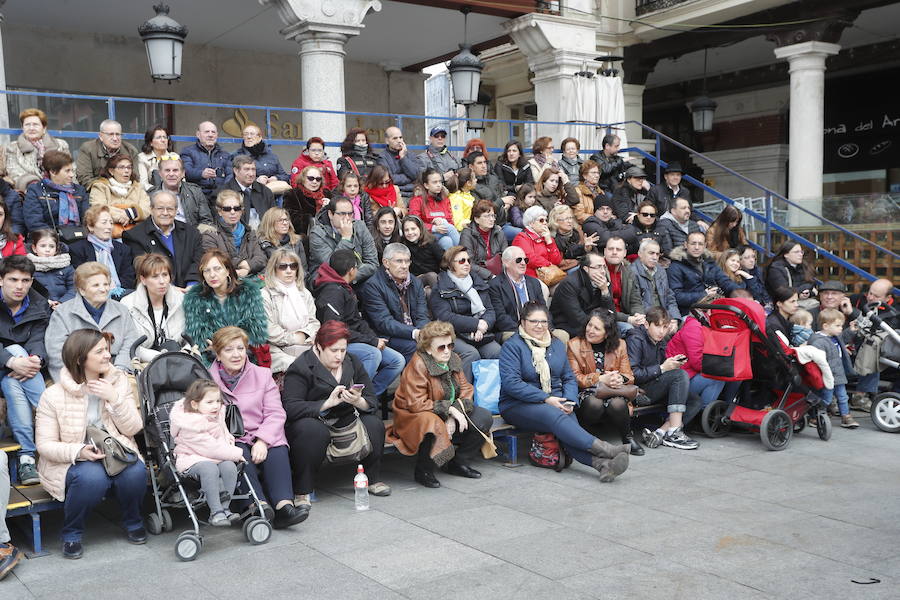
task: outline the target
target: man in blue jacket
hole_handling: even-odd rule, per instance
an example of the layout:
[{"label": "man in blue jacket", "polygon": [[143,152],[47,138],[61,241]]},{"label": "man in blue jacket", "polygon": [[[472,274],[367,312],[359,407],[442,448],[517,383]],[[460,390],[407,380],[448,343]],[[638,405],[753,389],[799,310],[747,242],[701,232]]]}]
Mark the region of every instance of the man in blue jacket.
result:
[{"label": "man in blue jacket", "polygon": [[384,268],[378,270],[365,282],[360,292],[366,317],[372,328],[379,337],[388,339],[387,346],[401,353],[408,362],[416,350],[416,343],[420,329],[429,322],[423,285],[418,278],[410,274],[411,255],[409,249],[401,243],[391,243],[384,248],[382,263]]},{"label": "man in blue jacket", "polygon": [[688,235],[683,247],[676,247],[670,255],[672,261],[667,271],[669,286],[674,293],[682,317],[690,315],[690,307],[707,295],[717,293],[723,295],[727,295],[737,288],[736,284],[725,275],[713,261],[711,255],[706,248],[705,234],[701,232],[693,232]]},{"label": "man in blue jacket", "polygon": [[44,338],[50,315],[49,304],[45,298],[32,289],[35,266],[25,256],[13,255],[0,262],[0,298],[2,302],[0,309],[0,387],[7,402],[9,423],[16,441],[20,446],[18,477],[25,486],[39,483],[35,462],[34,420],[33,413],[45,388],[44,380],[40,372],[46,361]]},{"label": "man in blue jacket", "polygon": [[419,173],[424,170],[420,162],[409,153],[401,130],[396,127],[388,127],[385,131],[385,142],[387,147],[378,154],[377,162],[387,168],[394,184],[399,186],[404,198],[409,198],[412,192]]},{"label": "man in blue jacket", "polygon": [[199,185],[211,204],[215,190],[222,186],[230,173],[231,161],[230,154],[217,144],[218,132],[215,124],[209,121],[199,123],[196,134],[197,142],[182,149],[180,153],[184,167],[186,180]]}]

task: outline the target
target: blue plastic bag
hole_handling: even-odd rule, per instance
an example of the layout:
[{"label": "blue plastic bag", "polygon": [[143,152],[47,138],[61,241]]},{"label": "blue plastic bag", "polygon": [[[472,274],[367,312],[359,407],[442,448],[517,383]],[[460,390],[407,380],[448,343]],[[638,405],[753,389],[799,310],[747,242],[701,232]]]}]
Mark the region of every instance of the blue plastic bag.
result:
[{"label": "blue plastic bag", "polygon": [[472,367],[474,382],[474,401],[476,406],[482,407],[488,410],[493,414],[499,414],[499,406],[500,384],[499,359],[484,359],[473,362]]}]

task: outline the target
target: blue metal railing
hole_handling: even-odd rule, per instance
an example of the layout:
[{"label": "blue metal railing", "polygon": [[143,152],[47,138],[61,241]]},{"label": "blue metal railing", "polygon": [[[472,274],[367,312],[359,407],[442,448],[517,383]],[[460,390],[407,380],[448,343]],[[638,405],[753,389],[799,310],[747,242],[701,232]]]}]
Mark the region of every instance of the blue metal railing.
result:
[{"label": "blue metal railing", "polygon": [[[517,125],[544,125],[601,129],[607,132],[622,130],[629,125],[636,126],[654,139],[655,149],[654,155],[635,147],[627,148],[621,151],[633,152],[653,162],[656,168],[656,182],[661,181],[661,171],[668,163],[660,158],[662,140],[711,164],[757,190],[765,197],[765,213],[761,214],[748,208],[737,207],[746,215],[761,222],[764,227],[764,245],[755,245],[760,251],[771,253],[773,232],[780,233],[825,257],[842,267],[869,281],[875,280],[875,276],[775,222],[773,218],[773,202],[777,200],[795,210],[810,216],[832,228],[871,247],[873,251],[894,259],[900,259],[900,255],[812,211],[666,135],[637,121],[628,121],[606,124],[587,122],[574,122],[483,119],[376,112],[362,112],[236,104],[125,97],[12,90],[0,90],[0,95],[103,101],[107,107],[107,118],[116,119],[117,105],[125,103],[152,104],[172,106],[237,109],[264,111],[266,132],[271,132],[272,112],[329,114],[393,119],[396,126],[403,128],[405,121],[439,120],[446,122],[479,122],[483,124],[507,125],[510,140]],[[692,177],[685,175],[685,180],[724,202],[735,205],[732,199]],[[50,135],[74,138],[93,138],[98,134],[94,131],[52,130]],[[305,140],[270,137],[266,139],[272,146],[304,146]],[[195,136],[171,135],[173,140],[179,142],[194,142]],[[130,140],[143,140],[143,133],[125,133],[123,137]],[[20,129],[0,128],[0,134],[19,135]],[[220,142],[240,144],[241,138],[219,137]],[[337,147],[340,141],[326,140],[326,146]],[[409,145],[411,150],[424,150],[425,145]],[[498,147],[488,147],[488,152],[499,153],[503,149]],[[589,154],[600,150],[584,148],[581,153]],[[450,146],[450,150],[461,151],[462,146]],[[384,144],[372,144],[382,148]]]}]

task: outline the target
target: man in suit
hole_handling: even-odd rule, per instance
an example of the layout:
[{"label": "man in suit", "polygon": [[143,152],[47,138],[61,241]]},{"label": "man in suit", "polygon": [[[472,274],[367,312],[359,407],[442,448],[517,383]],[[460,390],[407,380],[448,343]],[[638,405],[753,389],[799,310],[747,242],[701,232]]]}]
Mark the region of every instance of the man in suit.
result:
[{"label": "man in suit", "polygon": [[241,219],[244,225],[256,231],[263,214],[269,209],[276,205],[273,192],[266,186],[257,181],[256,165],[253,158],[248,155],[237,155],[233,160],[233,178],[229,178],[221,188],[217,190],[215,196],[224,189],[230,189],[240,194],[243,199],[244,208]]},{"label": "man in suit", "polygon": [[203,251],[200,233],[194,226],[175,220],[178,203],[176,196],[168,190],[158,190],[151,193],[150,198],[151,209],[149,218],[123,233],[123,240],[131,249],[134,256],[152,252],[161,254],[169,258],[172,265],[172,284],[183,289],[200,281],[198,267]]}]

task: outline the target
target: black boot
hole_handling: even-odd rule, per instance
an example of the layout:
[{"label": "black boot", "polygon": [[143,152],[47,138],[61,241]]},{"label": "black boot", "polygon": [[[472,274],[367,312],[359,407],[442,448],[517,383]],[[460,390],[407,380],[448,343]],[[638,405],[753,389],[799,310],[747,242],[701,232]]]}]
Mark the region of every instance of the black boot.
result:
[{"label": "black boot", "polygon": [[414,474],[415,481],[428,488],[440,488],[440,483],[434,475],[435,463],[431,458],[430,454],[434,441],[434,436],[428,433],[423,439],[419,448]]},{"label": "black boot", "polygon": [[629,435],[622,438],[623,443],[630,445],[630,455],[641,456],[645,455],[645,451],[638,441],[634,439],[633,435]]}]

